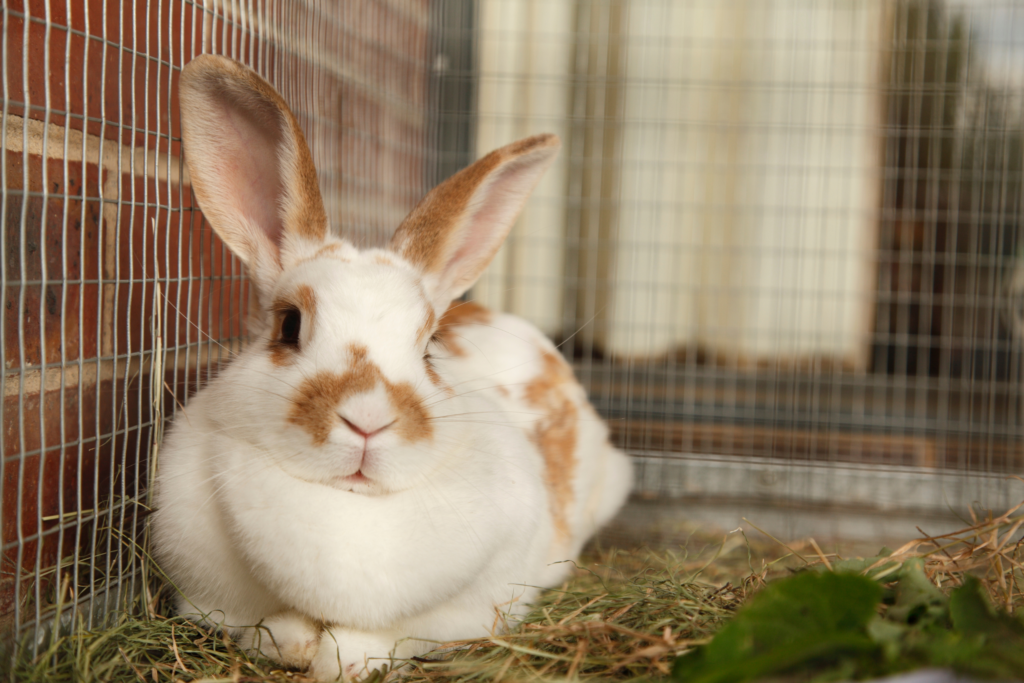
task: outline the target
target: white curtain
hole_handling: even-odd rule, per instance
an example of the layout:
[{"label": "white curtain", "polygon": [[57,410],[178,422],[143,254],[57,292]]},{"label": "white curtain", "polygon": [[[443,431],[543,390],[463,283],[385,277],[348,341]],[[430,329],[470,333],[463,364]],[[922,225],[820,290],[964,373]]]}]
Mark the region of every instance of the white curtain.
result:
[{"label": "white curtain", "polygon": [[[744,361],[825,356],[864,369],[869,355],[874,289],[874,254],[882,176],[883,54],[888,18],[882,0],[693,2],[622,0],[621,10],[604,13],[622,22],[597,40],[617,41],[618,57],[609,61],[601,85],[617,88],[615,118],[600,122],[616,139],[603,161],[616,180],[600,201],[611,207],[610,258],[602,260],[595,287],[602,292],[594,307],[594,341],[607,352],[620,357],[652,357],[695,346]],[[576,66],[588,36],[573,36],[580,10],[621,2],[480,0],[478,153],[535,132],[552,131],[568,139],[574,78],[594,79],[594,64]],[[483,303],[523,315],[551,333],[562,330],[565,249],[567,197],[571,185],[569,155],[583,155],[569,144],[530,202],[510,241],[474,293]]]},{"label": "white curtain", "polygon": [[[480,0],[478,58],[480,79],[478,93],[477,156],[524,137],[544,132],[558,134],[564,143],[568,140],[574,41],[573,24],[576,0]],[[473,297],[487,306],[524,316],[553,336],[561,327],[564,283],[566,193],[569,151],[564,147],[553,167],[549,169],[524,210],[510,238],[474,290]]]},{"label": "white curtain", "polygon": [[881,45],[885,22],[881,2],[870,0],[822,3],[815,0],[667,3],[629,3],[620,202],[609,324],[604,342],[610,352],[625,356],[651,356],[692,344],[746,360],[784,357],[829,356],[862,368],[867,362],[874,283],[873,265],[881,175]]}]

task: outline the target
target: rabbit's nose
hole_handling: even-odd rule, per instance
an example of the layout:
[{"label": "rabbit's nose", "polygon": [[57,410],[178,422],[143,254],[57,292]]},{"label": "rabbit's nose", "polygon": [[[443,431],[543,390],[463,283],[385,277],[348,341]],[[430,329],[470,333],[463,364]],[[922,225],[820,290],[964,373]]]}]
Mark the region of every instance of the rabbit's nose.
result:
[{"label": "rabbit's nose", "polygon": [[335,411],[340,420],[352,433],[367,439],[387,429],[397,421],[399,417],[396,413],[385,389],[382,385],[378,384],[373,389],[353,396],[335,407]]},{"label": "rabbit's nose", "polygon": [[339,416],[344,424],[352,431],[358,435],[367,439],[387,429],[395,423],[398,419],[392,419],[384,424],[380,424],[379,421],[375,423],[368,423],[364,421],[360,424],[339,413]]}]

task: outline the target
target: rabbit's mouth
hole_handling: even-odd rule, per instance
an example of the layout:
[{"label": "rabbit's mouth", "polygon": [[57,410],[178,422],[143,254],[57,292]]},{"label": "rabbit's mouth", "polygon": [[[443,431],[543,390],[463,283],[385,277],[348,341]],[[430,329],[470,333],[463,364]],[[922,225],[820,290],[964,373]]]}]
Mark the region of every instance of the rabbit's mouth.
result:
[{"label": "rabbit's mouth", "polygon": [[369,483],[370,479],[362,473],[362,470],[360,470],[355,473],[341,478],[345,482],[354,484],[361,483]]},{"label": "rabbit's mouth", "polygon": [[330,482],[330,485],[337,489],[359,493],[367,493],[378,486],[376,482],[365,475],[361,469],[353,474],[342,476],[333,477]]}]

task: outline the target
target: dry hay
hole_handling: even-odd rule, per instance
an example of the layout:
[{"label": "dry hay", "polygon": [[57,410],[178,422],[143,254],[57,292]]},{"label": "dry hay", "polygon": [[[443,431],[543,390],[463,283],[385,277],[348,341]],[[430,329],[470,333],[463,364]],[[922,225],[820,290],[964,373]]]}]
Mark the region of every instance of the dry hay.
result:
[{"label": "dry hay", "polygon": [[[913,558],[922,558],[928,579],[947,591],[961,584],[967,572],[981,579],[993,602],[1012,612],[1024,608],[1024,551],[1020,533],[1024,518],[1018,507],[998,517],[971,520],[962,530],[936,537],[925,534],[890,553],[865,560],[849,560],[836,553],[824,553],[813,539],[791,544],[748,537],[739,531],[717,536],[695,533],[674,551],[596,550],[589,552],[565,587],[547,592],[521,625],[508,634],[443,645],[436,654],[406,663],[406,667],[385,676],[417,683],[464,683],[487,680],[625,678],[668,675],[675,657],[708,640],[748,596],[773,578],[808,565],[860,571],[883,581]],[[267,660],[247,658],[228,639],[171,615],[166,588],[133,613],[125,614],[109,629],[71,633],[55,640],[34,659],[23,658],[13,673],[15,680],[135,682],[186,681],[304,681],[301,673],[284,671]],[[371,682],[380,680],[389,664],[381,662],[381,670],[371,675]]]}]

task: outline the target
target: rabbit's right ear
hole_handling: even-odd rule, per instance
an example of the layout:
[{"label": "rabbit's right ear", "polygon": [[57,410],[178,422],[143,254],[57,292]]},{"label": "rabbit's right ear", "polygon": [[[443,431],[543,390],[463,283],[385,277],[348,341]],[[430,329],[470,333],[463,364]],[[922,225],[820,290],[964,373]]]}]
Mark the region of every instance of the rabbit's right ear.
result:
[{"label": "rabbit's right ear", "polygon": [[207,220],[230,249],[245,263],[257,288],[267,292],[280,273],[290,254],[306,244],[318,245],[327,235],[327,220],[311,155],[294,115],[276,90],[256,73],[238,62],[220,56],[200,55],[183,68],[179,85],[184,152],[193,190]]},{"label": "rabbit's right ear", "polygon": [[498,149],[455,174],[429,192],[396,229],[389,246],[422,270],[425,289],[436,310],[444,311],[452,300],[459,297],[473,285],[493,258],[510,231],[527,198],[557,154],[561,143],[555,135],[543,134],[527,138]]}]

